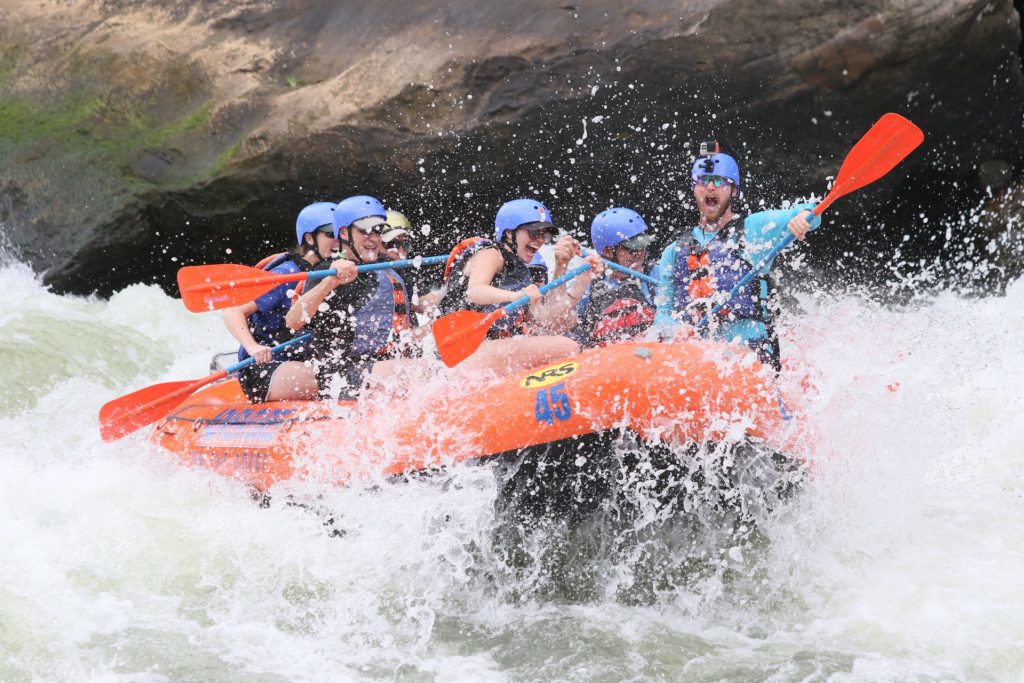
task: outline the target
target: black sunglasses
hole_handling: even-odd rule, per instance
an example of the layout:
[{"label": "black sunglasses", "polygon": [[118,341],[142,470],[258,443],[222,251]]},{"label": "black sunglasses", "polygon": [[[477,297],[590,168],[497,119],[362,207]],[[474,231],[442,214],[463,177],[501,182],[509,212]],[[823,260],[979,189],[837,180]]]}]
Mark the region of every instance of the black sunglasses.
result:
[{"label": "black sunglasses", "polygon": [[365,235],[376,234],[382,234],[387,227],[384,223],[379,225],[362,228],[354,225],[350,226],[350,227],[360,231]]}]

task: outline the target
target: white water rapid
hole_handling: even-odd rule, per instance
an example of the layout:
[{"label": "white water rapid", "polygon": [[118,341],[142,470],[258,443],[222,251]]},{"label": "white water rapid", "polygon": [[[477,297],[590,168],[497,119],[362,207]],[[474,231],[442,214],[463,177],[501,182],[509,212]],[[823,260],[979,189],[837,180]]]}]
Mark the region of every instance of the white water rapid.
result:
[{"label": "white water rapid", "polygon": [[[713,551],[692,574],[640,569],[645,552],[586,561],[574,558],[571,546],[551,571],[513,572],[504,567],[493,541],[495,486],[484,468],[463,468],[442,479],[359,489],[315,491],[345,534],[328,535],[322,518],[300,507],[255,505],[241,485],[203,469],[180,468],[141,433],[104,445],[96,427],[101,404],[150,383],[206,376],[210,354],[233,347],[217,315],[195,316],[153,286],[133,286],[104,301],[52,295],[22,264],[0,266],[0,437],[0,681],[533,681],[537,680],[1006,681],[1024,678],[1024,381],[1024,280],[1013,283],[1005,297],[968,299],[945,293],[902,308],[884,307],[858,296],[801,295],[802,311],[784,319],[784,354],[811,373],[805,408],[820,434],[813,479],[796,499],[764,523],[758,543]],[[691,558],[667,544],[657,562],[682,568]]]}]

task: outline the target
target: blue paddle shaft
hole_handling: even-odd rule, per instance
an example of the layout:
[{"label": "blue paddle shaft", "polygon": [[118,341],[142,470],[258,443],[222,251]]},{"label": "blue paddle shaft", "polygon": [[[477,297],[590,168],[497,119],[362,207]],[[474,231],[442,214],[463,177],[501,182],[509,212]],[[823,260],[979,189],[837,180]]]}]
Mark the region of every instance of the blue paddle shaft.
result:
[{"label": "blue paddle shaft", "polygon": [[732,288],[723,302],[715,305],[712,309],[701,318],[697,325],[697,329],[702,329],[708,325],[711,319],[721,311],[735,295],[755,277],[760,274],[762,268],[793,242],[796,237],[792,232],[786,234],[783,240],[775,247],[746,275]]},{"label": "blue paddle shaft", "polygon": [[[621,265],[605,257],[601,256],[602,260],[606,266],[612,269],[634,277],[654,286],[658,286],[658,281],[654,278],[640,272]],[[581,254],[585,256],[594,250],[584,249]]]},{"label": "blue paddle shaft", "polygon": [[[419,265],[420,266],[433,265],[443,263],[448,259],[448,255],[437,255],[439,256],[424,257],[417,259],[407,259],[395,261],[384,261],[368,264],[359,265],[356,269],[358,273],[370,272],[374,271],[392,269],[400,269]],[[336,269],[324,269],[326,270],[312,271],[306,274],[309,280],[320,279],[337,275]]]},{"label": "blue paddle shaft", "polygon": [[[541,294],[545,294],[554,289],[571,280],[591,268],[590,264],[586,264],[569,271],[562,276],[543,286],[539,290]],[[524,295],[503,307],[504,312],[509,313],[516,309],[529,304],[531,300],[529,296]]]},{"label": "blue paddle shaft", "polygon": [[[273,355],[291,346],[307,341],[311,340],[313,335],[310,333],[306,333],[270,348]],[[226,369],[226,373],[231,374],[236,372],[255,363],[255,357],[250,357],[231,366]]]},{"label": "blue paddle shaft", "polygon": [[655,278],[621,265],[608,259],[601,257],[605,264],[605,266],[623,273],[652,285],[657,285],[658,283]]}]

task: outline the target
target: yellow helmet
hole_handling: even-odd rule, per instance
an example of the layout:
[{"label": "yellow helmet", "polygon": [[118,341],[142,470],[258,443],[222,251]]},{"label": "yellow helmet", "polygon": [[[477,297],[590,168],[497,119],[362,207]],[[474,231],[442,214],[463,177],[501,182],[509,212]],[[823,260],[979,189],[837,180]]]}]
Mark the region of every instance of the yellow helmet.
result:
[{"label": "yellow helmet", "polygon": [[392,228],[402,228],[411,231],[412,227],[406,216],[402,213],[394,210],[388,209],[386,215],[386,223]]}]

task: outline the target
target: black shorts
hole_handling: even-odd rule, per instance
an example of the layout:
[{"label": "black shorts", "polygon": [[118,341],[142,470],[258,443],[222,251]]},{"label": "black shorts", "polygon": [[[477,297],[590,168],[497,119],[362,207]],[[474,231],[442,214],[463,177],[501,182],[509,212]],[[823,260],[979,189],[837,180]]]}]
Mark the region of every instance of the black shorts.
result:
[{"label": "black shorts", "polygon": [[266,401],[274,372],[286,361],[273,360],[267,363],[250,365],[238,371],[238,379],[243,391],[248,399],[254,403],[262,403]]}]

